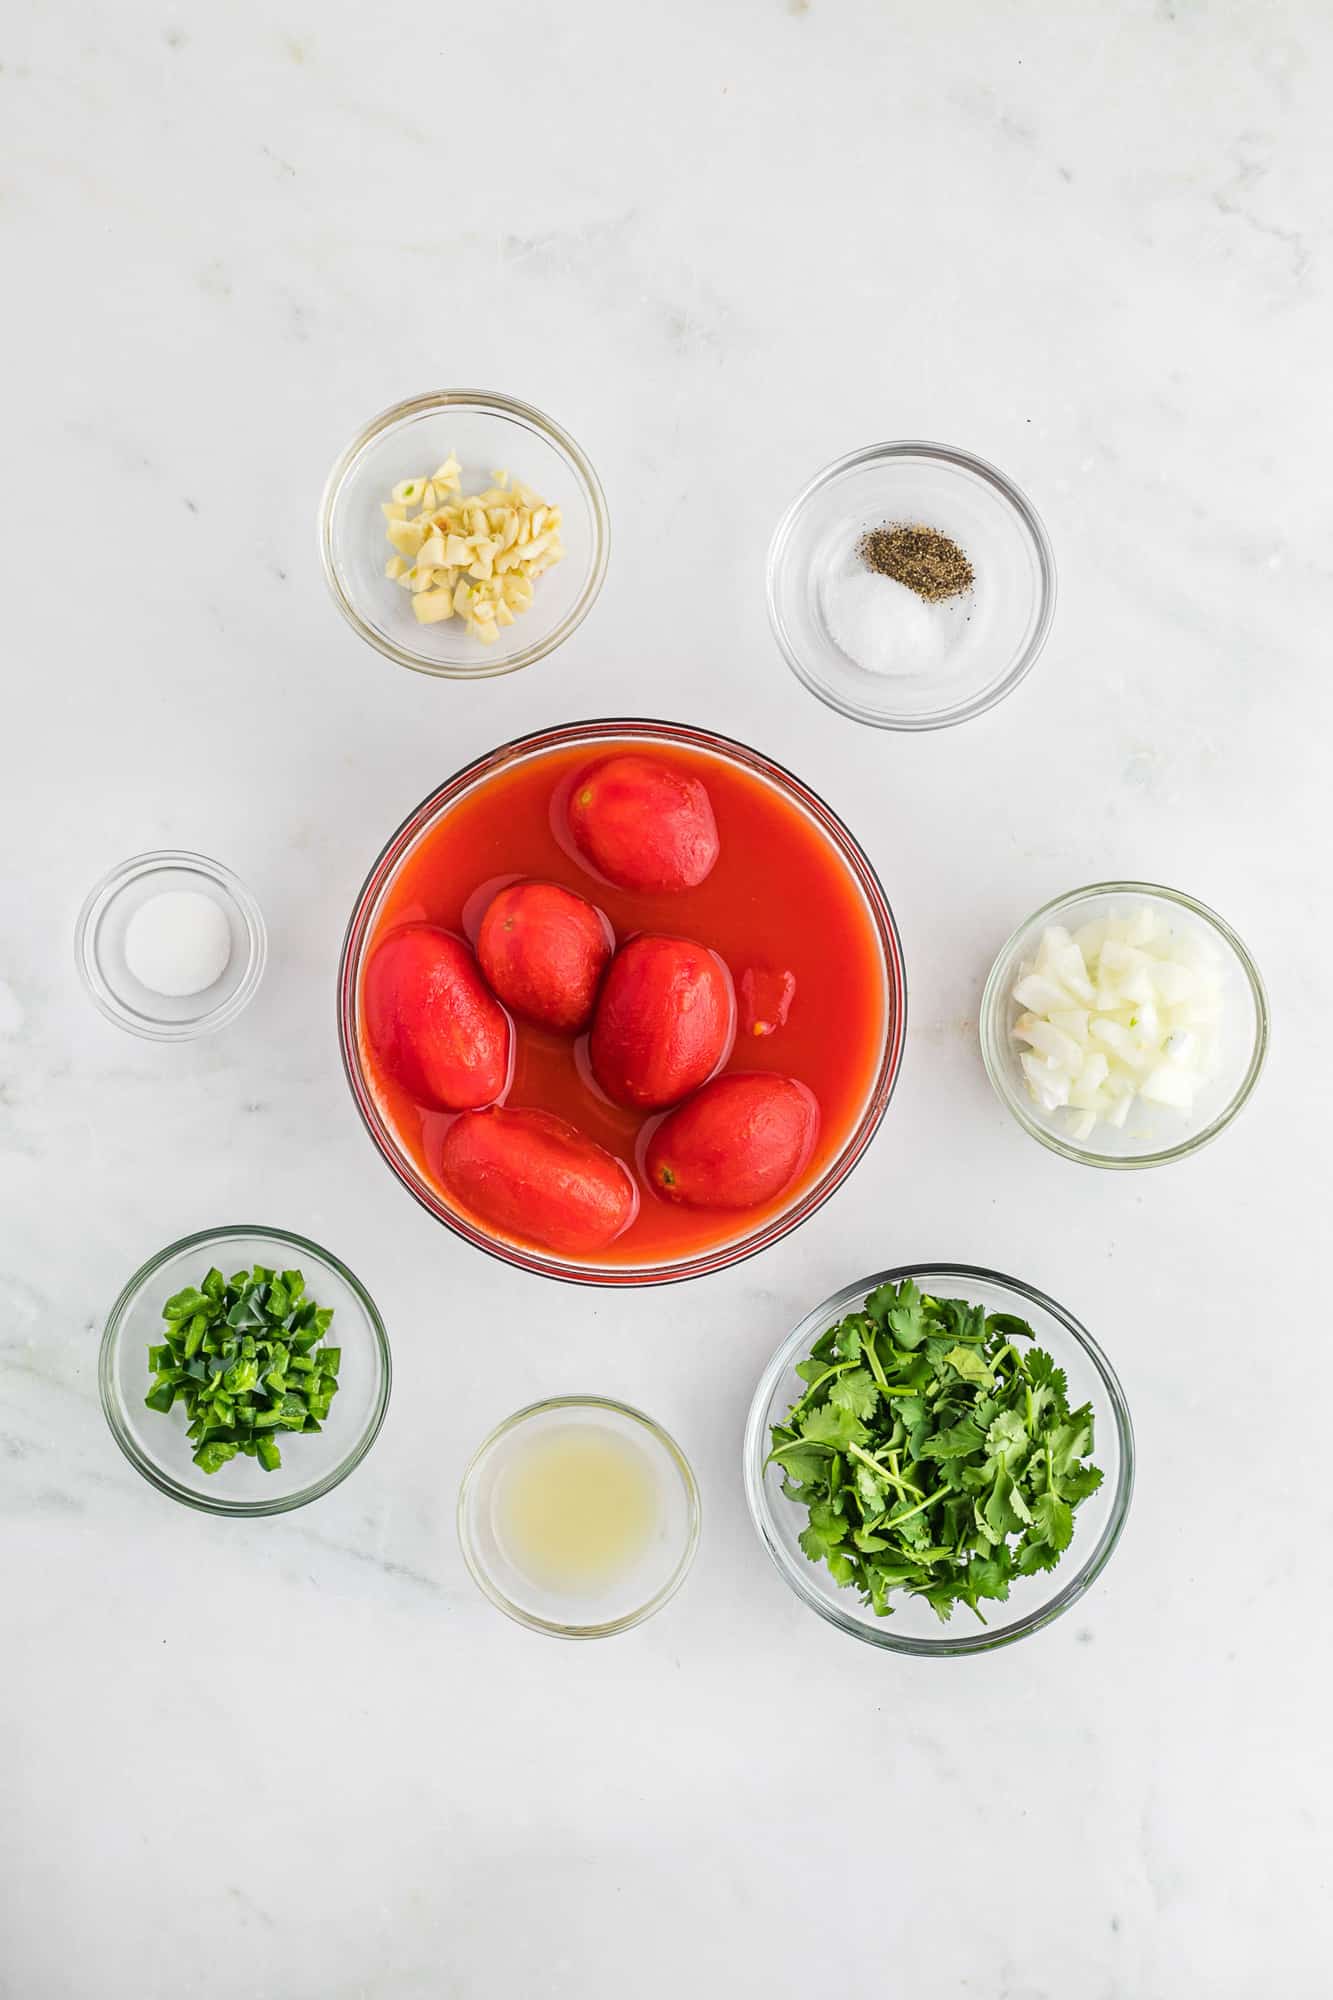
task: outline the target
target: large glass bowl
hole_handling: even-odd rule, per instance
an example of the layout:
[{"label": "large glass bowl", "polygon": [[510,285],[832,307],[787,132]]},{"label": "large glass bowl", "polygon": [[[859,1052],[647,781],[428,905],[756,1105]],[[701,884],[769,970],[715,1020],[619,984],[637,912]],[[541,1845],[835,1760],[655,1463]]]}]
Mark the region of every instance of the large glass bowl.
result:
[{"label": "large glass bowl", "polygon": [[[890,1651],[926,1657],[971,1654],[1007,1645],[1043,1628],[1084,1595],[1105,1567],[1123,1530],[1133,1488],[1134,1444],[1129,1412],[1118,1377],[1090,1334],[1067,1310],[1033,1286],[984,1268],[941,1263],[904,1266],[872,1274],[847,1285],[808,1314],[782,1342],[763,1373],[750,1409],[743,1446],[743,1475],[751,1516],[762,1543],[787,1584],[806,1605],[843,1633]],[[891,1595],[892,1615],[879,1619],[852,1588],[837,1585],[825,1564],[810,1562],[797,1539],[808,1518],[805,1508],[783,1495],[779,1468],[768,1463],[771,1424],[779,1423],[807,1386],[794,1371],[819,1336],[853,1310],[879,1285],[911,1277],[925,1294],[960,1298],[1023,1318],[1068,1377],[1070,1406],[1092,1402],[1096,1461],[1105,1474],[1101,1488],[1078,1507],[1072,1543],[1056,1570],[1014,1582],[1007,1602],[987,1603],[985,1626],[963,1605],[943,1624],[925,1602],[900,1592]]]},{"label": "large glass bowl", "polygon": [[[319,539],[324,572],[336,605],[363,639],[401,665],[439,678],[474,679],[509,673],[532,664],[559,646],[581,623],[600,591],[608,560],[609,528],[606,504],[595,470],[576,442],[553,420],[526,403],[494,393],[463,389],[433,392],[407,400],[375,416],[347,446],[329,476],[320,508]],[[380,505],[400,480],[427,476],[453,452],[461,461],[465,493],[481,491],[501,468],[561,509],[565,556],[536,582],[533,604],[489,645],[469,635],[458,617],[431,625],[417,623],[408,593],[384,574],[391,550]]]},{"label": "large glass bowl", "polygon": [[[361,1282],[333,1254],[295,1233],[254,1225],[233,1225],[201,1232],[174,1242],[148,1260],[127,1283],[109,1314],[99,1355],[99,1388],[104,1414],[118,1446],[137,1471],[163,1494],[202,1511],[234,1517],[264,1516],[299,1508],[333,1489],[361,1462],[378,1435],[390,1399],[391,1365],[388,1338],[377,1309]],[[212,1265],[227,1275],[259,1264],[276,1269],[301,1269],[309,1298],[334,1311],[328,1341],[342,1349],[338,1391],[320,1433],[280,1436],[281,1466],[271,1474],[242,1454],[209,1475],[194,1464],[184,1410],[178,1405],[166,1414],[144,1407],[151,1380],[147,1347],[162,1340],[164,1302],[189,1283],[197,1285]]]},{"label": "large glass bowl", "polygon": [[[598,719],[551,728],[501,746],[459,771],[422,802],[389,840],[358,894],[344,943],[339,976],[339,1030],[344,1067],[355,1103],[380,1154],[410,1193],[441,1222],[475,1246],[527,1271],[582,1283],[621,1287],[684,1280],[730,1265],[771,1245],[816,1211],[841,1183],[868,1146],[890,1100],[900,1064],[906,1025],[906,986],[902,950],[891,909],[869,860],[833,810],[790,772],[751,748],[709,731],[680,724],[639,719]],[[495,771],[563,747],[586,746],[591,752],[608,741],[684,747],[738,764],[765,781],[813,822],[834,848],[861,895],[880,947],[885,993],[884,1028],[876,1071],[856,1122],[822,1174],[776,1214],[710,1248],[676,1258],[633,1264],[598,1265],[511,1243],[454,1211],[398,1142],[383,1115],[361,1066],[359,1001],[362,963],[378,912],[396,875],[414,848],[465,794],[484,784]]]},{"label": "large glass bowl", "polygon": [[[996,1093],[1025,1131],[1062,1156],[1085,1165],[1121,1170],[1149,1167],[1184,1158],[1216,1138],[1248,1101],[1265,1063],[1269,1032],[1268,1000],[1258,969],[1242,941],[1219,915],[1189,895],[1150,882],[1101,882],[1067,893],[1041,907],[1016,930],[998,954],[982,995],[979,1029],[983,1062]],[[1189,1113],[1139,1101],[1121,1130],[1100,1121],[1086,1140],[1075,1140],[1062,1113],[1044,1111],[1029,1094],[1021,1064],[1023,1047],[1013,1036],[1013,1024],[1024,1011],[1013,997],[1014,985],[1034,960],[1045,928],[1058,925],[1072,931],[1087,923],[1113,915],[1127,915],[1144,904],[1167,923],[1173,936],[1198,936],[1212,944],[1221,976],[1223,1011],[1217,1064]]]}]

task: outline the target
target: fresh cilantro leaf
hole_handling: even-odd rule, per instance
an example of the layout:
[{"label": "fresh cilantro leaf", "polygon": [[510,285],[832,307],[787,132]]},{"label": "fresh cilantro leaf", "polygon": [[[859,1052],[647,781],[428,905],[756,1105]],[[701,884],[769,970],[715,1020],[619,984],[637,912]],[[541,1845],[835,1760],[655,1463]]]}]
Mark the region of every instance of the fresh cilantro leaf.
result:
[{"label": "fresh cilantro leaf", "polygon": [[1068,1421],[1056,1427],[1050,1434],[1047,1443],[1054,1472],[1058,1479],[1075,1471],[1079,1462],[1092,1448],[1092,1427],[1088,1405],[1079,1410]]},{"label": "fresh cilantro leaf", "polygon": [[811,1527],[806,1527],[798,1536],[799,1545],[809,1560],[816,1563],[823,1561],[827,1552],[827,1546],[823,1538]]},{"label": "fresh cilantro leaf", "polygon": [[966,1457],[981,1448],[984,1440],[982,1432],[972,1418],[968,1417],[951,1426],[936,1432],[924,1441],[916,1457],[942,1460]]},{"label": "fresh cilantro leaf", "polygon": [[1027,1430],[1022,1418],[1013,1410],[1005,1410],[996,1417],[986,1432],[986,1448],[992,1458],[1011,1468],[1016,1460],[1026,1452],[1029,1442]]},{"label": "fresh cilantro leaf", "polygon": [[933,1583],[918,1592],[932,1607],[942,1622],[949,1622],[954,1605],[958,1600],[960,1593],[958,1586],[952,1583]]},{"label": "fresh cilantro leaf", "polygon": [[865,1300],[865,1313],[881,1327],[886,1324],[889,1311],[896,1305],[898,1298],[898,1288],[889,1282],[875,1289]]},{"label": "fresh cilantro leaf", "polygon": [[826,1444],[844,1452],[851,1443],[864,1444],[868,1435],[865,1425],[849,1411],[826,1403],[808,1411],[801,1420],[802,1432],[807,1441]]},{"label": "fresh cilantro leaf", "polygon": [[909,1507],[890,1515],[883,1524],[886,1530],[894,1530],[900,1539],[905,1542],[912,1553],[919,1558],[920,1552],[930,1545],[930,1531],[921,1514]]},{"label": "fresh cilantro leaf", "polygon": [[811,1447],[797,1443],[777,1446],[771,1456],[784,1473],[803,1484],[824,1483],[828,1473],[828,1454]]},{"label": "fresh cilantro leaf", "polygon": [[986,1336],[986,1317],[984,1308],[969,1305],[962,1300],[944,1300],[937,1303],[943,1324],[943,1330],[955,1343],[981,1344]]},{"label": "fresh cilantro leaf", "polygon": [[836,1407],[847,1411],[863,1421],[871,1417],[879,1400],[879,1391],[872,1374],[866,1369],[855,1369],[837,1378],[830,1386],[829,1401]]},{"label": "fresh cilantro leaf", "polygon": [[993,1372],[981,1355],[971,1348],[959,1345],[955,1345],[941,1356],[965,1381],[975,1383],[984,1388],[992,1388],[995,1379]]},{"label": "fresh cilantro leaf", "polygon": [[809,1518],[811,1531],[820,1536],[826,1544],[833,1545],[845,1540],[849,1530],[849,1522],[827,1502],[817,1500],[811,1505]]},{"label": "fresh cilantro leaf", "polygon": [[987,1331],[1000,1337],[998,1344],[1020,1341],[1031,1342],[1034,1337],[1032,1328],[1027,1322],[1016,1316],[1005,1312],[997,1312],[989,1315],[986,1320]]},{"label": "fresh cilantro leaf", "polygon": [[838,1357],[845,1361],[857,1361],[861,1357],[863,1342],[863,1316],[853,1314],[844,1319],[835,1332],[835,1346]]},{"label": "fresh cilantro leaf", "polygon": [[985,1521],[993,1536],[1001,1538],[1017,1531],[1021,1524],[1021,1519],[1011,1503],[1014,1490],[1013,1476],[1002,1468],[996,1476],[983,1510]]},{"label": "fresh cilantro leaf", "polygon": [[891,1587],[918,1580],[923,1574],[917,1563],[892,1562],[882,1559],[874,1565],[876,1573]]},{"label": "fresh cilantro leaf", "polygon": [[892,1490],[864,1464],[857,1460],[853,1484],[865,1521],[876,1519],[885,1512]]},{"label": "fresh cilantro leaf", "polygon": [[1025,1368],[1030,1383],[1035,1386],[1050,1387],[1061,1400],[1067,1397],[1067,1377],[1064,1370],[1057,1367],[1049,1353],[1042,1349],[1034,1348],[1025,1355]]},{"label": "fresh cilantro leaf", "polygon": [[854,1532],[853,1539],[857,1548],[864,1553],[879,1552],[892,1546],[889,1541],[865,1528],[861,1528]]},{"label": "fresh cilantro leaf", "polygon": [[887,1312],[887,1322],[899,1347],[910,1350],[918,1347],[925,1338],[928,1328],[923,1300],[918,1288],[911,1279],[906,1279],[899,1288],[897,1302]]},{"label": "fresh cilantro leaf", "polygon": [[997,1555],[986,1557],[974,1557],[968,1566],[967,1577],[973,1591],[979,1596],[1003,1601],[1008,1598],[1011,1569],[1006,1544]]},{"label": "fresh cilantro leaf", "polygon": [[1027,1422],[1034,1436],[1042,1426],[1047,1410],[1060,1419],[1068,1414],[1067,1381],[1064,1371],[1056,1367],[1050,1355],[1042,1350],[1034,1349],[1025,1357],[1029,1388]]},{"label": "fresh cilantro leaf", "polygon": [[1037,1497],[1032,1510],[1034,1530],[1057,1552],[1061,1552],[1070,1545],[1073,1529],[1073,1518],[1070,1506],[1055,1493],[1049,1492]]},{"label": "fresh cilantro leaf", "polygon": [[1060,1552],[1044,1541],[1033,1541],[1029,1539],[1021,1545],[1014,1559],[1014,1567],[1019,1574],[1030,1575],[1054,1569],[1060,1561]]},{"label": "fresh cilantro leaf", "polygon": [[794,1502],[808,1504],[818,1496],[816,1488],[810,1483],[795,1482],[783,1475],[781,1482],[781,1489],[785,1497]]},{"label": "fresh cilantro leaf", "polygon": [[1064,1498],[1073,1507],[1096,1491],[1102,1485],[1104,1476],[1101,1469],[1094,1465],[1085,1465],[1081,1469],[1061,1476],[1059,1483]]}]

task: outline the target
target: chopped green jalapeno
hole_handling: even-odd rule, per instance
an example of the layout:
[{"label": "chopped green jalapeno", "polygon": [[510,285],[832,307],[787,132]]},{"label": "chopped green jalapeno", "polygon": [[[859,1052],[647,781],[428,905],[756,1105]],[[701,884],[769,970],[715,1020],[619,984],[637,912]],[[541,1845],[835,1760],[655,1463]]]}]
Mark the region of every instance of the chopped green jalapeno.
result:
[{"label": "chopped green jalapeno", "polygon": [[303,1273],[256,1266],[226,1279],[218,1268],[210,1269],[198,1287],[188,1285],[164,1303],[164,1337],[147,1348],[152,1384],[145,1398],[146,1407],[169,1414],[178,1399],[184,1404],[195,1465],[210,1475],[239,1454],[254,1458],[267,1473],[283,1463],[274,1432],[319,1433],[337,1389],[342,1349],[320,1344],[335,1315],[306,1297]]}]

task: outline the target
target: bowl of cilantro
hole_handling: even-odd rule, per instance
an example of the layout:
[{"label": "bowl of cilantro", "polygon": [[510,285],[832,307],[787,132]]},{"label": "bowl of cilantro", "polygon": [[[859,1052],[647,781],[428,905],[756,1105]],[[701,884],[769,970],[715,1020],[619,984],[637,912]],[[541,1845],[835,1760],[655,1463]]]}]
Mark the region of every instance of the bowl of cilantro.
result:
[{"label": "bowl of cilantro", "polygon": [[1118,1544],[1132,1495],[1135,1442],[1119,1378],[1089,1333],[1068,1311],[1034,1287],[993,1271],[961,1264],[900,1266],[851,1283],[807,1315],[775,1352],[758,1386],[745,1431],[744,1464],[747,1498],[757,1533],[779,1571],[801,1601],[843,1632],[891,1651],[926,1656],[976,1653],[1011,1643],[1047,1626],[1090,1588]]}]

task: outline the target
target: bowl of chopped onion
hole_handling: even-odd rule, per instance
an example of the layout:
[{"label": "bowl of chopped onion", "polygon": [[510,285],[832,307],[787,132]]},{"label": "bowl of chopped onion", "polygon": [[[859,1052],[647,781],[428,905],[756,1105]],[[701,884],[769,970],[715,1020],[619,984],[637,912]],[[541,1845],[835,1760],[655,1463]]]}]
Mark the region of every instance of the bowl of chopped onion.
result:
[{"label": "bowl of chopped onion", "polygon": [[397,663],[438,678],[473,679],[513,672],[551,653],[579,626],[599,593],[607,565],[610,527],[597,473],[576,442],[545,414],[510,397],[472,390],[445,390],[412,398],[373,417],[344,450],[329,476],[320,507],[319,538],[325,577],[338,608],[361,637]]},{"label": "bowl of chopped onion", "polygon": [[1011,936],[994,963],[981,1000],[980,1035],[983,1059],[995,1092],[1026,1130],[1054,1151],[1083,1164],[1118,1169],[1149,1167],[1184,1157],[1214,1139],[1234,1118],[1255,1087],[1267,1054],[1270,1009],[1260,973],[1241,939],[1214,911],[1184,893],[1147,882],[1112,882],[1084,887],[1046,903]]}]

